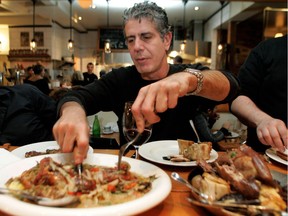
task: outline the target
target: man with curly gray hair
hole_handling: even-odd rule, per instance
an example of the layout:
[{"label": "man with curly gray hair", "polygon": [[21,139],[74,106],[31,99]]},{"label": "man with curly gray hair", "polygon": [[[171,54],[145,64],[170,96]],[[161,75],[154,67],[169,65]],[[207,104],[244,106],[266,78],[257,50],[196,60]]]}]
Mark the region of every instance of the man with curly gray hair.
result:
[{"label": "man with curly gray hair", "polygon": [[175,65],[167,63],[167,56],[172,40],[172,34],[165,10],[154,3],[145,1],[137,4],[124,11],[124,34],[127,46],[134,65],[115,69],[108,73],[100,79],[90,84],[68,94],[58,103],[60,117],[53,129],[54,135],[63,152],[74,152],[75,163],[81,163],[86,156],[89,145],[89,128],[85,115],[91,115],[101,111],[113,111],[117,116],[120,135],[120,145],[124,144],[125,140],[122,130],[122,121],[125,101],[134,101],[132,111],[136,120],[138,132],[142,132],[146,123],[153,124],[153,133],[148,141],[181,139],[198,140],[192,130],[189,121],[194,116],[199,104],[211,104],[226,103],[237,96],[239,86],[237,81],[231,73],[212,70],[200,64],[182,64]]}]

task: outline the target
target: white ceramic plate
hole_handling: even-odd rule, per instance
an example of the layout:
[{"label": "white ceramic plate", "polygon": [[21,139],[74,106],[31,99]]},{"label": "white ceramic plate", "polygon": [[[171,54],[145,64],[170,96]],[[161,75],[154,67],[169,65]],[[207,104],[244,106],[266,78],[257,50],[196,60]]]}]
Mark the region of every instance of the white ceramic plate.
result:
[{"label": "white ceramic plate", "polygon": [[[56,141],[44,141],[46,142],[42,142],[34,143],[22,146],[17,148],[10,152],[14,155],[20,158],[25,158],[25,153],[31,151],[45,152],[48,149],[52,150],[53,149],[59,149],[59,146]],[[93,154],[93,149],[90,145],[88,152],[89,154]]]},{"label": "white ceramic plate", "polygon": [[[159,141],[149,142],[139,147],[139,154],[144,158],[148,160],[162,164],[176,166],[197,166],[196,161],[184,162],[173,162],[168,160],[164,160],[163,157],[165,156],[174,155],[178,155],[179,153],[179,149],[178,142],[175,140],[161,140],[163,141]],[[218,153],[214,150],[212,149],[209,160],[207,160],[208,163],[211,162],[215,161],[218,157]]]},{"label": "white ceramic plate", "polygon": [[238,138],[240,135],[239,134],[235,132],[229,131],[231,134],[230,136],[225,136],[226,139],[231,139]]},{"label": "white ceramic plate", "polygon": [[14,155],[10,152],[9,151],[2,148],[0,148],[0,168],[5,166],[10,163],[20,160],[20,158]]},{"label": "white ceramic plate", "polygon": [[[5,195],[0,195],[0,209],[12,215],[47,216],[53,216],[57,215],[66,216],[76,216],[83,215],[87,216],[102,215],[135,215],[147,210],[161,203],[169,194],[171,190],[171,181],[168,175],[162,170],[156,166],[143,161],[125,157],[123,157],[123,160],[128,162],[131,166],[131,171],[135,172],[144,176],[156,175],[157,179],[152,184],[152,189],[142,197],[135,200],[120,204],[102,207],[92,208],[62,208],[39,206],[39,205],[27,203],[19,200],[11,196]],[[45,155],[23,159],[8,165],[0,170],[0,187],[3,187],[5,183],[9,178],[20,175],[24,171],[36,165],[37,161],[39,162]],[[119,156],[104,154],[89,154],[87,158],[84,162],[87,163],[115,167]],[[72,154],[51,154],[50,156],[56,161],[63,163],[66,163],[72,160]]]},{"label": "white ceramic plate", "polygon": [[274,150],[270,148],[271,149],[267,149],[266,151],[266,155],[270,158],[278,162],[288,166],[288,161],[285,160],[279,157]]}]

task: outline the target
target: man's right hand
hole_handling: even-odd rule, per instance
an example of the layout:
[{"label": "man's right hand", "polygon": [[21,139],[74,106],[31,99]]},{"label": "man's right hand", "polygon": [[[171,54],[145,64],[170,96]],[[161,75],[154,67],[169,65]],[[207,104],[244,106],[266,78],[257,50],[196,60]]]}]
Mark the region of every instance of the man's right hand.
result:
[{"label": "man's right hand", "polygon": [[74,156],[74,160],[75,164],[82,163],[85,158],[86,158],[89,147],[89,126],[87,121],[86,114],[81,105],[75,102],[67,102],[62,106],[61,111],[61,116],[58,121],[54,124],[53,131],[54,137],[60,147],[62,152],[73,152]]}]

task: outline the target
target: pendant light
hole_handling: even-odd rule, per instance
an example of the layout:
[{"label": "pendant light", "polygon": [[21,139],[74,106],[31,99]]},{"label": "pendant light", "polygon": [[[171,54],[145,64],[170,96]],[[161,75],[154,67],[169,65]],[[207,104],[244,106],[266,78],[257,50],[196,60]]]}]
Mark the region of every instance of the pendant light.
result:
[{"label": "pendant light", "polygon": [[183,35],[184,33],[183,37],[183,41],[180,45],[180,53],[185,53],[186,41],[186,35],[185,20],[186,11],[185,8],[186,10],[186,5],[188,1],[189,0],[182,0],[184,6],[183,11]]},{"label": "pendant light", "polygon": [[217,50],[218,54],[220,54],[221,55],[223,51],[224,47],[224,44],[222,34],[222,10],[224,2],[225,1],[220,1],[221,6],[220,15],[220,28],[219,41],[217,46]]},{"label": "pendant light", "polygon": [[[108,39],[105,40],[104,51],[106,53],[111,53],[111,51],[110,40]],[[107,26],[109,29],[109,0],[105,0],[107,1]]]},{"label": "pendant light", "polygon": [[35,8],[36,0],[32,0],[33,4],[33,37],[30,43],[30,50],[33,52],[35,52],[37,48],[37,44],[35,40]]},{"label": "pendant light", "polygon": [[70,18],[69,16],[70,22],[70,29],[69,27],[70,31],[70,40],[69,38],[68,43],[67,47],[70,52],[73,52],[74,50],[74,42],[72,38],[72,1],[74,0],[68,0],[70,4]]}]

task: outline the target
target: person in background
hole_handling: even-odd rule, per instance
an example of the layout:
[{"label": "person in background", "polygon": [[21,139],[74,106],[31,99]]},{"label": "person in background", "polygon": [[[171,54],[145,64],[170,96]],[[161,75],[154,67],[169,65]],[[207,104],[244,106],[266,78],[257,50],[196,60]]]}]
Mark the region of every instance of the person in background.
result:
[{"label": "person in background", "polygon": [[61,83],[60,84],[61,89],[62,88],[66,88],[71,89],[72,88],[72,84],[69,80],[63,79]]},{"label": "person in background", "polygon": [[23,84],[24,85],[6,86],[1,86],[0,89],[0,145],[7,143],[17,146],[21,146],[23,145],[37,142],[54,140],[52,132],[52,128],[56,120],[56,101],[45,94],[33,85]]},{"label": "person in background", "polygon": [[74,71],[72,75],[71,80],[72,86],[84,85],[84,80],[83,73],[82,73],[79,71]]},{"label": "person in background", "polygon": [[194,115],[193,121],[196,129],[199,135],[201,141],[209,141],[213,143],[213,149],[217,149],[217,145],[214,145],[218,142],[222,140],[227,136],[231,135],[231,133],[229,130],[231,123],[228,121],[224,122],[221,128],[217,131],[212,132],[212,128],[214,124],[219,118],[219,116],[216,111],[216,108],[212,107],[204,107],[200,105],[195,116]]},{"label": "person in background", "polygon": [[36,87],[32,85],[24,84],[23,85],[7,86],[0,86],[0,145],[7,144],[18,146],[39,142],[54,140],[52,128],[57,119],[57,115],[56,111],[57,101],[61,99],[71,89],[65,88],[59,88],[52,90],[48,97],[44,94]]},{"label": "person in background", "polygon": [[287,34],[284,37],[269,39],[261,42],[251,51],[244,64],[241,66],[238,77],[241,85],[241,93],[230,105],[231,112],[240,119],[242,123],[247,125],[247,145],[249,145],[256,151],[264,152],[267,148],[272,147],[280,151],[284,151],[288,147],[287,136],[288,132],[287,127]]},{"label": "person in background", "polygon": [[45,71],[43,66],[39,64],[37,64],[33,66],[34,76],[32,76],[28,79],[25,80],[25,83],[30,84],[36,86],[39,90],[43,92],[44,94],[49,95],[50,91],[50,90],[47,78],[45,78]]},{"label": "person in background", "polygon": [[32,66],[28,66],[30,67],[27,67],[26,72],[26,76],[24,80],[25,83],[25,80],[30,78],[30,77],[34,76],[34,71]]},{"label": "person in background", "polygon": [[87,72],[84,72],[83,75],[84,79],[83,84],[85,85],[95,82],[93,81],[98,79],[97,75],[93,73],[94,67],[93,63],[91,62],[90,61],[87,65]]},{"label": "person in background", "polygon": [[182,64],[183,62],[183,58],[182,57],[178,55],[179,56],[177,56],[173,59],[173,63],[176,64]]},{"label": "person in background", "polygon": [[106,71],[104,70],[102,70],[99,72],[100,78],[106,74]]},{"label": "person in background", "polygon": [[152,2],[144,1],[124,11],[124,33],[129,52],[135,65],[112,70],[100,79],[75,91],[67,93],[60,101],[58,113],[60,117],[53,128],[54,136],[63,152],[74,152],[74,160],[76,164],[81,163],[87,154],[89,143],[89,127],[86,116],[94,114],[100,111],[112,111],[117,115],[120,134],[120,144],[124,144],[125,140],[122,130],[122,120],[125,102],[134,101],[132,111],[136,120],[138,132],[143,133],[145,123],[153,125],[153,131],[149,141],[182,139],[197,140],[196,136],[191,129],[189,121],[194,116],[199,104],[212,103],[225,103],[237,97],[239,87],[237,79],[231,73],[212,70],[199,64],[187,65],[182,64],[174,65],[167,62],[168,53],[172,39],[172,34],[167,15],[163,9]]}]

